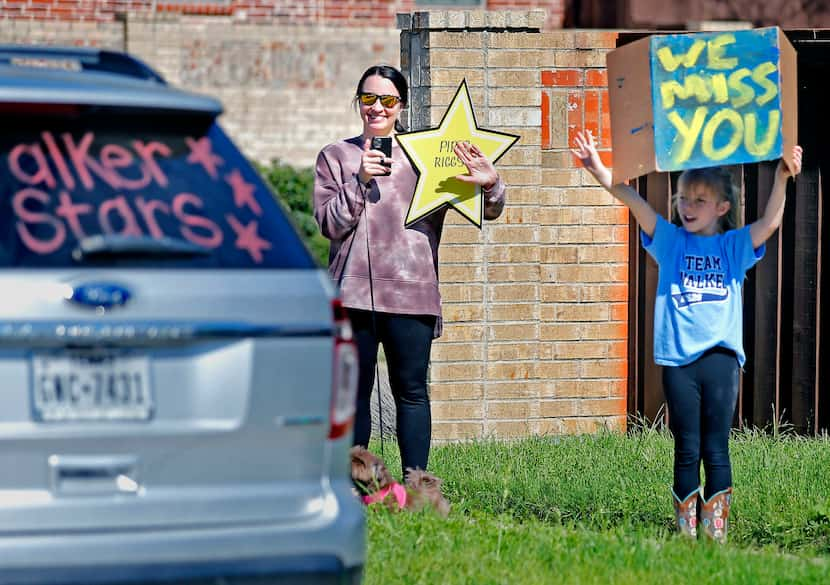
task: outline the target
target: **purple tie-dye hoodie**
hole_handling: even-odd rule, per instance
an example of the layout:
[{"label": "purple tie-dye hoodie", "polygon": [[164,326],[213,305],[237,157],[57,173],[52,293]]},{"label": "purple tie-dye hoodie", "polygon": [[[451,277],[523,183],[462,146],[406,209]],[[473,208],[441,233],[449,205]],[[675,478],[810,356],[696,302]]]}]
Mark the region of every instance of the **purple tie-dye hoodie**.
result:
[{"label": "purple tie-dye hoodie", "polygon": [[[417,176],[405,154],[394,140],[393,145],[391,175],[376,177],[365,186],[358,179],[363,140],[360,136],[326,146],[319,154],[316,163],[314,194],[314,215],[323,235],[331,240],[329,271],[333,279],[339,283],[342,302],[348,308],[371,310],[373,301],[375,310],[380,312],[437,316],[436,337],[441,334],[441,303],[438,282],[438,250],[445,213],[443,209],[433,213],[408,228],[403,226],[414,192]],[[501,214],[505,200],[505,186],[500,179],[495,186],[484,194],[484,218],[493,220]]]}]

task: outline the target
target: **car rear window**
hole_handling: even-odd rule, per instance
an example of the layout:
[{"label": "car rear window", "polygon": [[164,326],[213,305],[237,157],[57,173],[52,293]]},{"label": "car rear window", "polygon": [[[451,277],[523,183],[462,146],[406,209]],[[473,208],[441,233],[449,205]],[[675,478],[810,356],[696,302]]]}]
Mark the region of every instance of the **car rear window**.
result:
[{"label": "car rear window", "polygon": [[[313,268],[317,267],[294,228],[256,171],[213,119],[207,116],[71,106],[17,106],[6,104],[0,108],[3,129],[0,144],[0,266],[27,268],[74,267],[85,265],[154,268]],[[95,242],[104,242],[107,253],[86,253]],[[154,249],[132,243],[174,243]],[[113,240],[121,244],[108,247]]]}]

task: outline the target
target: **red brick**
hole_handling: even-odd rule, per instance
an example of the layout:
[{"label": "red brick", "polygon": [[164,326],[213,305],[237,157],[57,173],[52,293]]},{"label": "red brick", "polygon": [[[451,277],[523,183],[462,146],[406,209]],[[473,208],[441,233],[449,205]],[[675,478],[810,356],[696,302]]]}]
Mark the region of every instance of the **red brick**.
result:
[{"label": "red brick", "polygon": [[542,85],[546,86],[565,87],[578,87],[582,85],[582,71],[578,69],[558,69],[551,71],[542,71],[541,77],[542,81]]},{"label": "red brick", "polygon": [[607,87],[607,71],[604,69],[591,69],[586,71],[586,81],[585,85],[591,87]]}]

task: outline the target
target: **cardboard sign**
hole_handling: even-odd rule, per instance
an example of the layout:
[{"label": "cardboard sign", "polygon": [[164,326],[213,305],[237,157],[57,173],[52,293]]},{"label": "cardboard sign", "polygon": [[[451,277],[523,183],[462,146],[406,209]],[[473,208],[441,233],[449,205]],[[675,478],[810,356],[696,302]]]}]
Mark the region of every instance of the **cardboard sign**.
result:
[{"label": "cardboard sign", "polygon": [[725,32],[652,35],[608,53],[607,62],[614,162],[613,179],[616,184],[654,171],[669,171],[788,158],[797,140],[797,70],[795,50],[778,27]]},{"label": "cardboard sign", "polygon": [[448,206],[454,208],[477,227],[482,228],[483,210],[483,195],[479,186],[456,179],[457,175],[466,174],[468,170],[453,151],[455,144],[466,140],[476,146],[494,163],[519,139],[516,135],[484,129],[478,126],[465,80],[462,81],[454,97],[443,116],[439,127],[425,130],[397,134],[396,138],[418,173],[418,179],[412,201],[405,220],[406,228],[433,212]]}]

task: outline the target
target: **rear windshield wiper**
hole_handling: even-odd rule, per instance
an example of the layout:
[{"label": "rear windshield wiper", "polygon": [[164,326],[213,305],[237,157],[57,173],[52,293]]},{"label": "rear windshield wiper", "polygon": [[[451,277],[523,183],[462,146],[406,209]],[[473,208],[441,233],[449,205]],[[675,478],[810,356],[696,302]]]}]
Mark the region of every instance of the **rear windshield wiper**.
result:
[{"label": "rear windshield wiper", "polygon": [[194,257],[207,256],[211,253],[209,249],[187,241],[170,237],[154,238],[146,236],[96,235],[81,239],[79,244],[72,252],[72,258],[77,262],[111,259],[180,259]]}]

